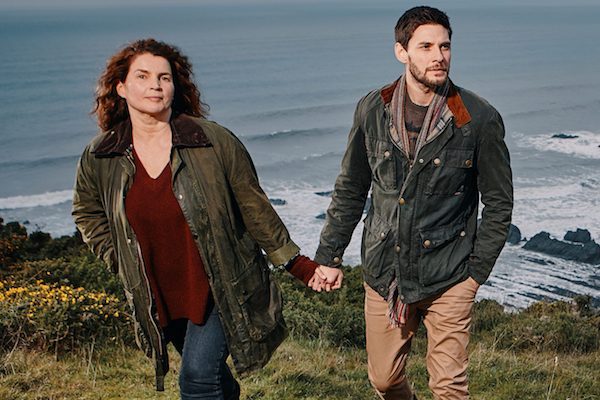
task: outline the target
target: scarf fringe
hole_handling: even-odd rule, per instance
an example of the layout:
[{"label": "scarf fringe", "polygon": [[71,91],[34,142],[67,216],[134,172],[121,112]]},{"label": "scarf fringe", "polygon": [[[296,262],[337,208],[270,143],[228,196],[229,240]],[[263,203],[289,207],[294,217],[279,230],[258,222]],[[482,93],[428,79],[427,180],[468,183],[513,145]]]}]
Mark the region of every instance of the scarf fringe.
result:
[{"label": "scarf fringe", "polygon": [[395,328],[400,327],[406,325],[409,309],[409,305],[404,303],[399,300],[398,291],[397,279],[394,278],[390,285],[388,297],[388,311],[387,315],[391,326]]}]

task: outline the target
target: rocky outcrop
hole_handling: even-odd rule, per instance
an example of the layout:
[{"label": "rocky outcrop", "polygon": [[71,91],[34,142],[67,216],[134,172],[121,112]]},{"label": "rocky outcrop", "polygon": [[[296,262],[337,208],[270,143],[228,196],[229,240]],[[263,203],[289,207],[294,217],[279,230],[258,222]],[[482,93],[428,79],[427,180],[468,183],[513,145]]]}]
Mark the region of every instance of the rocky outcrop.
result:
[{"label": "rocky outcrop", "polygon": [[600,246],[592,240],[585,243],[575,243],[566,242],[551,238],[549,233],[542,231],[531,238],[523,247],[524,249],[538,252],[564,259],[577,261],[591,264],[600,265]]},{"label": "rocky outcrop", "polygon": [[510,244],[518,244],[522,239],[521,233],[519,229],[516,225],[511,224],[509,230],[508,236],[507,237],[506,242]]},{"label": "rocky outcrop", "polygon": [[561,133],[559,134],[555,134],[551,137],[553,138],[566,139],[572,139],[577,138],[580,136],[567,134]]},{"label": "rocky outcrop", "polygon": [[273,205],[277,206],[286,205],[287,203],[287,201],[283,199],[275,198],[269,198],[269,202]]},{"label": "rocky outcrop", "polygon": [[584,243],[582,244],[588,243],[592,241],[590,232],[588,230],[584,229],[577,228],[576,232],[570,231],[569,231],[565,234],[564,239],[566,241],[576,242],[579,243]]}]

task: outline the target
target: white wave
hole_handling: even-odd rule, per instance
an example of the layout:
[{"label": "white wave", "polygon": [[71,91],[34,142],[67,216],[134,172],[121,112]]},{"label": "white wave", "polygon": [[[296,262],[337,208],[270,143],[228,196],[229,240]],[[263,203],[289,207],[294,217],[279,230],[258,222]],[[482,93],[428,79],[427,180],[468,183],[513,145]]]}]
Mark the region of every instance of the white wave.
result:
[{"label": "white wave", "polygon": [[4,198],[0,198],[0,209],[6,210],[10,209],[29,208],[41,206],[50,206],[73,200],[72,199],[73,194],[72,190],[65,190],[61,191],[47,192],[46,193],[31,195],[22,195]]},{"label": "white wave", "polygon": [[590,175],[576,177],[566,177],[550,179],[518,179],[514,194],[515,200],[513,214],[513,223],[518,226],[524,236],[529,237],[543,230],[549,232],[555,237],[561,239],[568,230],[579,228],[589,229],[593,238],[597,238],[600,233],[600,200],[598,193],[600,182],[600,176],[597,172]]},{"label": "white wave", "polygon": [[[585,131],[564,131],[566,132],[552,133],[533,136],[529,136],[518,133],[513,135],[521,147],[532,147],[539,151],[549,151],[572,155],[576,157],[590,159],[600,159],[600,133]],[[569,138],[552,137],[560,134],[570,136]]]}]

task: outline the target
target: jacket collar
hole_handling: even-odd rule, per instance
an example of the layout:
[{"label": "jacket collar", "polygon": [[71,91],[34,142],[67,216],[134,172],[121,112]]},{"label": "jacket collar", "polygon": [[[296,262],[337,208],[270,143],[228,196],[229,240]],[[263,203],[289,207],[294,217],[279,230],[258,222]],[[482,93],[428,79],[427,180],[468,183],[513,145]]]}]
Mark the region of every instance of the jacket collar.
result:
[{"label": "jacket collar", "polygon": [[[464,104],[456,86],[450,80],[450,87],[447,100],[447,104],[455,119],[455,125],[459,128],[471,121],[471,115]],[[400,80],[399,79],[379,90],[380,94],[385,105],[389,104],[391,102],[394,91]]]},{"label": "jacket collar", "polygon": [[[190,116],[185,114],[179,114],[173,116],[170,122],[172,133],[172,145],[177,148],[186,147],[211,147],[212,145],[196,118]],[[118,124],[114,128],[107,132],[105,137],[92,152],[98,157],[110,157],[119,155],[123,155],[132,144],[132,128],[130,119],[128,119]]]}]

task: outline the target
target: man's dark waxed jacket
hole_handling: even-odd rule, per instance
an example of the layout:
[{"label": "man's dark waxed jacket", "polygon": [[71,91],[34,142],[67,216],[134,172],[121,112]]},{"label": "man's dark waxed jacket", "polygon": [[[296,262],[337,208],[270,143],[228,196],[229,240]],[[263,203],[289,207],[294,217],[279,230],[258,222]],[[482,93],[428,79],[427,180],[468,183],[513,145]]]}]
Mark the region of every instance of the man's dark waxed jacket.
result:
[{"label": "man's dark waxed jacket", "polygon": [[[172,187],[199,250],[236,370],[241,373],[262,367],[288,333],[282,315],[280,290],[272,279],[268,265],[260,249],[264,249],[273,265],[285,265],[299,250],[260,187],[253,164],[243,145],[233,134],[217,124],[201,118],[179,115],[171,120],[173,149],[171,155]],[[164,376],[168,370],[168,360],[163,332],[160,328],[138,243],[125,214],[125,196],[132,184],[135,171],[132,149],[131,125],[127,120],[112,130],[97,136],[85,150],[80,160],[76,179],[72,214],[84,240],[96,255],[121,277],[129,304],[133,308],[138,344],[155,363],[158,390],[163,390]]]},{"label": "man's dark waxed jacket", "polygon": [[[315,261],[325,265],[339,265],[355,227],[361,217],[366,199],[371,188],[371,206],[364,221],[362,244],[362,262],[365,282],[385,298],[393,276],[398,277],[400,299],[405,303],[413,303],[441,292],[448,287],[470,276],[481,284],[486,281],[505,242],[511,219],[513,200],[512,177],[508,151],[504,141],[504,127],[500,115],[490,104],[470,91],[452,85],[446,102],[452,117],[437,127],[438,134],[428,140],[415,157],[412,168],[405,152],[396,146],[390,135],[391,120],[390,104],[397,82],[367,94],[358,104],[339,176],[336,181]],[[477,222],[480,195],[484,206],[480,226]]]}]

